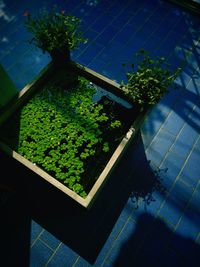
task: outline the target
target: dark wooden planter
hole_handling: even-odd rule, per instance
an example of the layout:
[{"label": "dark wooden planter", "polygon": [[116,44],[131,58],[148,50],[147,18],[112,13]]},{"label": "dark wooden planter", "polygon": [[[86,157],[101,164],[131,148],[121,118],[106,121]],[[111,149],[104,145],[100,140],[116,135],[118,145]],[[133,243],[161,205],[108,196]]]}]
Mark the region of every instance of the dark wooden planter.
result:
[{"label": "dark wooden planter", "polygon": [[[8,146],[4,142],[0,140],[0,149],[5,153],[16,160],[22,164],[31,171],[35,173],[40,177],[64,193],[84,207],[87,208],[91,207],[98,194],[109,177],[111,173],[128,147],[143,122],[147,112],[141,113],[124,136],[123,140],[121,141],[109,160],[106,165],[104,169],[88,194],[86,198],[83,198],[70,189],[39,167],[35,165],[30,161],[26,159]],[[30,99],[34,92],[40,89],[41,87],[48,79],[54,71],[55,65],[51,63],[45,67],[33,81],[26,85],[16,98],[15,98],[1,111],[0,118],[0,125],[5,121],[20,107],[29,99]],[[122,91],[117,83],[98,73],[88,68],[78,64],[74,62],[70,62],[70,67],[74,72],[86,78],[95,84],[100,86],[105,89],[113,93],[118,96],[124,96]]]}]

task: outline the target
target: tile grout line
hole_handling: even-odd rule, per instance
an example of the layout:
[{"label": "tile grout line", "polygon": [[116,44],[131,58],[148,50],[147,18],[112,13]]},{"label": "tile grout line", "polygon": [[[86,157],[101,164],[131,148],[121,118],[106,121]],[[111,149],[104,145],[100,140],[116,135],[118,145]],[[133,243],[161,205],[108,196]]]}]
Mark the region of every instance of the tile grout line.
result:
[{"label": "tile grout line", "polygon": [[[152,144],[154,140],[163,128],[163,125],[164,123],[169,117],[173,112],[175,112],[172,108],[171,106],[171,110],[168,114],[160,127],[157,132],[153,137],[151,141],[147,147],[146,146],[145,153],[147,153],[150,148],[150,147]],[[188,85],[192,79],[192,77],[188,82],[186,86],[186,89]],[[173,106],[173,108],[177,106],[175,105],[178,105],[178,103],[175,103]],[[145,120],[144,123],[147,121],[148,121],[148,119],[149,115]],[[189,90],[185,89],[183,89],[187,91]]]},{"label": "tile grout line", "polygon": [[52,251],[54,251],[54,249],[45,241],[39,237],[38,240],[41,242]]},{"label": "tile grout line", "polygon": [[[151,146],[154,141],[157,137],[160,132],[164,127],[163,126],[164,122],[168,119],[173,112],[173,110],[171,110],[168,115],[167,115],[165,119],[154,136],[153,137],[151,141],[147,147],[145,149],[145,154],[147,154],[149,149],[151,149]],[[145,124],[145,121],[148,121],[148,117],[147,117],[144,122]],[[145,138],[145,135],[144,136]]]},{"label": "tile grout line", "polygon": [[[130,39],[126,42],[124,43],[123,48],[127,47],[126,46],[133,37],[142,29],[145,24],[149,19],[152,15],[149,15],[148,19],[147,17],[146,20],[142,23],[144,24],[142,24],[137,28],[136,32],[134,32]],[[119,33],[122,32],[124,28],[128,25],[129,25],[129,23],[132,18],[130,18],[127,22],[121,29],[119,32]],[[144,3],[142,7],[140,7],[134,15],[134,16],[138,14],[143,7],[144,7],[145,3]],[[112,62],[112,60],[111,60],[107,62],[105,66],[109,66]],[[156,10],[160,8],[158,7],[156,7],[153,12],[155,13]],[[117,51],[115,57],[119,52],[120,51]],[[117,34],[116,34],[111,41],[112,41]],[[92,59],[91,63],[93,61]],[[121,50],[120,48],[119,50]]]},{"label": "tile grout line", "polygon": [[185,207],[182,215],[179,219],[179,220],[176,225],[175,227],[175,231],[176,231],[182,219],[182,217],[183,217],[185,212],[189,206],[191,202],[192,198],[196,192],[198,187],[199,187],[200,183],[200,180],[199,180],[193,191],[192,195],[191,195],[190,199]]},{"label": "tile grout line", "polygon": [[[101,34],[105,31],[108,26],[112,25],[112,23],[122,12],[123,14],[124,9],[130,4],[128,2],[127,6],[124,7],[118,15],[117,17],[113,17],[109,24],[104,27],[101,31],[96,31],[95,29],[95,32],[99,33],[95,36],[97,37],[93,39],[89,45],[90,46],[96,41]],[[102,44],[102,48],[97,54],[90,62],[89,64],[91,64],[92,61],[95,60],[96,57],[101,53],[104,48],[105,50],[105,46],[103,45]],[[88,46],[77,56],[77,58],[78,60],[80,56],[84,54],[83,53],[87,52]],[[91,26],[87,28],[93,30],[92,25],[96,23],[95,22],[102,16],[99,16],[91,25]],[[118,33],[116,33],[110,41],[111,42],[115,37]],[[106,14],[106,13],[109,9],[108,7],[108,9],[102,14]],[[98,41],[97,43],[101,45]],[[113,5],[111,7],[115,5],[113,3]],[[124,27],[123,25],[122,30]],[[120,31],[122,31],[121,29]]]},{"label": "tile grout line", "polygon": [[[184,211],[183,211],[181,216],[176,224],[177,225],[174,225],[172,233],[175,234],[176,231],[178,227],[179,226],[182,219],[185,213],[185,212],[189,206],[193,196],[196,192],[198,185],[199,187],[200,182],[200,181],[199,181],[196,186],[190,198],[190,199],[184,209]],[[165,245],[165,248],[167,248],[171,249],[169,242]],[[197,233],[196,240],[198,239],[198,235]],[[200,233],[199,234],[200,236]]]},{"label": "tile grout line", "polygon": [[[118,234],[110,247],[110,248],[106,254],[102,263],[100,266],[101,267],[103,267],[104,264],[107,260],[113,249],[114,248],[117,241],[121,235],[124,230],[126,226],[129,221],[134,221],[132,222],[136,223],[136,221],[133,217],[132,219],[133,212],[134,214],[135,209],[133,208],[130,214],[127,218],[122,228],[121,227],[121,231]],[[142,202],[140,198],[139,203]],[[149,233],[145,234],[148,235],[148,234]]]},{"label": "tile grout line", "polygon": [[[195,147],[197,143],[200,139],[200,135],[194,143],[191,150],[188,154],[188,155],[185,159],[185,161],[182,167],[181,168],[181,169],[177,175],[169,191],[163,200],[159,208],[156,213],[155,217],[157,218],[159,215],[160,210],[162,209],[170,193],[173,189],[177,181],[180,177],[180,175],[185,166],[186,165],[189,158]],[[160,164],[159,164],[158,168],[160,168],[162,163]],[[172,225],[171,222],[170,224]]]},{"label": "tile grout line", "polygon": [[103,266],[105,262],[109,256],[111,252],[114,247],[116,242],[121,235],[121,234],[125,228],[127,224],[130,219],[130,216],[129,216],[123,226],[121,230],[116,237],[112,244],[109,248],[105,256],[103,261],[99,267],[103,267]]},{"label": "tile grout line", "polygon": [[[177,21],[172,27],[166,35],[164,39],[163,37],[163,39],[157,48],[157,50],[162,47],[163,43],[166,41],[169,36],[174,30],[174,29],[176,26],[181,20],[184,16],[181,16]],[[182,35],[182,37],[183,39],[185,35],[186,37],[186,33]],[[170,55],[173,53],[172,51]],[[170,15],[169,13],[168,16]]]},{"label": "tile grout line", "polygon": [[199,137],[194,144],[193,147],[190,152],[186,158],[186,159],[180,170],[175,179],[170,189],[165,198],[161,204],[157,212],[156,213],[156,217],[160,216],[159,215],[159,213],[163,207],[166,201],[174,187],[180,176],[180,175],[184,168],[187,163],[188,160],[193,151],[194,148],[197,142],[200,137]]},{"label": "tile grout line", "polygon": [[49,258],[44,266],[44,267],[48,266],[49,263],[57,252],[61,246],[62,244],[62,242],[60,242],[58,246],[57,246],[55,250],[53,250],[53,252]]},{"label": "tile grout line", "polygon": [[[183,130],[187,125],[186,121],[185,123],[184,121],[183,125],[176,136],[173,143],[171,145],[166,153],[163,158],[161,162],[160,163],[158,168],[160,168],[163,163],[166,159],[167,157],[170,153],[170,152],[173,153],[175,152],[172,151],[173,144],[174,145],[180,136],[183,131]],[[188,118],[192,117],[190,116],[194,111],[196,107],[194,106],[191,111],[188,115]],[[171,134],[171,133],[166,130],[167,132]],[[176,154],[180,156],[178,153],[175,153]],[[186,156],[185,159],[187,158]],[[173,134],[172,136],[174,136]]]},{"label": "tile grout line", "polygon": [[[151,231],[151,227],[146,234],[144,238],[139,247],[140,248],[137,248],[136,252],[134,257],[137,256],[140,251],[141,247],[143,246],[146,241],[146,239],[152,236]],[[169,222],[164,218],[161,219],[167,224],[172,226],[170,228],[174,229],[174,225],[170,222]],[[154,222],[157,218],[158,217],[153,217]]]},{"label": "tile grout line", "polygon": [[[106,9],[106,11],[102,14],[98,16],[97,16],[96,20],[93,21],[91,25],[87,28],[87,30],[85,30],[85,33],[89,30],[92,30],[96,32],[97,33],[96,38],[93,39],[89,45],[89,46],[93,44],[95,40],[99,37],[106,28],[108,26],[113,22],[111,21],[115,19],[115,17],[113,17],[109,24],[104,27],[101,31],[96,31],[96,30],[92,28],[92,25],[96,23],[98,20],[99,19],[103,17],[109,10],[111,8],[115,5],[114,4],[112,5]],[[86,47],[82,50],[82,52],[76,57],[78,58],[87,50],[88,46]]]},{"label": "tile grout line", "polygon": [[[159,5],[157,8],[155,8],[151,15],[148,17],[142,25],[143,26],[139,27],[139,31],[138,29],[133,36],[142,29],[146,22],[150,20],[153,15],[153,13],[157,12],[155,11],[159,9]],[[156,33],[156,31],[160,28],[160,24],[159,26],[158,24],[148,37],[146,41],[143,43],[143,47],[146,43],[148,43],[152,35]],[[159,49],[164,41],[167,40],[168,36],[168,34],[169,36],[172,31],[173,33],[173,29],[171,29],[167,34],[159,46],[158,45],[156,49],[155,50],[155,51]],[[168,12],[164,17],[163,19],[162,17],[162,21],[163,21],[168,17],[170,16],[169,10]],[[175,27],[175,25],[180,21],[182,17],[179,18],[179,19],[173,27],[174,29]],[[109,64],[113,61],[111,61],[107,64]],[[173,53],[172,51],[170,55]],[[185,36],[184,34],[183,36]]]},{"label": "tile grout line", "polygon": [[[154,218],[155,221],[158,217],[161,218],[172,231],[174,234],[184,214],[179,218],[178,223],[174,224],[169,221],[165,218],[161,216],[160,216],[157,214]],[[190,199],[184,209],[183,214],[184,212],[188,207],[191,201],[193,196],[196,192],[197,187],[198,187],[200,183],[199,181],[193,192],[190,198]],[[148,232],[143,243],[143,245],[147,237],[152,235],[150,234],[152,233]],[[169,240],[168,242],[165,247],[165,248],[169,247]],[[139,252],[140,247],[136,253],[137,256],[137,253],[140,253]],[[198,238],[198,234],[196,238],[197,240]],[[140,248],[142,246],[141,244]],[[172,227],[169,227],[170,226]],[[199,234],[200,236],[200,233]]]},{"label": "tile grout line", "polygon": [[7,68],[5,68],[7,72],[8,71],[9,73],[10,69],[11,69],[18,63],[19,63],[21,58],[23,58],[23,56],[24,56],[29,53],[29,52],[33,50],[33,47],[31,47],[31,48],[26,50],[25,53],[21,54],[18,59],[19,60],[14,61],[16,62],[12,64]]},{"label": "tile grout line", "polygon": [[[119,31],[120,32],[116,33],[110,41],[111,43],[113,39],[119,34],[120,34],[127,25],[129,25],[130,20],[136,15],[141,11],[139,10],[143,10],[142,8],[144,7],[145,3],[145,1],[142,6],[138,9],[136,13],[134,13],[134,16],[129,18],[129,19],[123,26]],[[149,16],[140,27],[138,27],[137,31],[134,33],[133,34],[130,39],[133,38],[136,33],[142,28],[146,21],[148,21]],[[107,66],[113,61],[111,60],[106,63],[105,62],[105,66]],[[96,57],[94,58],[93,58],[89,64],[90,64],[94,61]],[[125,45],[130,41],[126,41],[128,42],[124,43],[123,47],[127,46]],[[128,6],[130,5],[128,4],[132,3],[130,1],[124,9]],[[123,13],[124,10],[122,10],[120,14],[119,12],[119,16],[122,12]],[[158,8],[155,8],[156,11],[159,7],[156,7]],[[116,52],[117,55],[120,51],[117,51],[119,52]],[[109,25],[113,23],[111,21],[111,23]],[[118,49],[121,50],[121,49],[122,48]],[[104,48],[106,48],[105,46]],[[104,64],[104,61],[103,62]]]},{"label": "tile grout line", "polygon": [[[18,41],[15,41],[15,42],[14,46],[11,46],[8,51],[4,55],[0,56],[0,60],[4,59],[4,57],[6,57],[10,52],[11,54],[12,50],[14,50],[17,46],[18,45],[20,44],[22,40]],[[19,29],[22,24],[21,22],[14,31],[6,36],[7,37],[5,38],[10,37],[14,34],[18,32]]]},{"label": "tile grout line", "polygon": [[44,227],[35,239],[31,245],[31,248],[33,248],[33,247],[40,237],[45,230],[44,231]]},{"label": "tile grout line", "polygon": [[187,181],[183,180],[181,175],[180,174],[179,179],[185,186],[185,187],[194,189],[194,191],[196,187],[195,186],[191,186],[190,183],[189,185]]},{"label": "tile grout line", "polygon": [[76,260],[71,267],[75,267],[79,260],[80,259],[82,258],[79,256],[78,256]]},{"label": "tile grout line", "polygon": [[[20,76],[22,76],[22,75],[27,73],[29,69],[30,71],[33,67],[32,65],[27,69],[22,69],[24,70],[20,72]],[[8,68],[4,70],[6,70],[6,72],[8,72],[14,67],[16,67],[14,66],[20,62],[20,59],[17,61]],[[30,50],[31,52],[33,48],[31,48],[27,50],[26,51],[22,56],[24,56],[30,52]],[[28,80],[28,84],[33,78],[34,80],[34,77],[29,81]],[[19,88],[17,89],[21,90],[24,88]],[[18,75],[14,78],[19,77],[19,73]],[[41,70],[38,70],[38,74],[39,72]]]},{"label": "tile grout line", "polygon": [[[156,137],[159,133],[163,126],[162,124],[159,129],[156,134],[155,134],[153,138],[145,150],[146,153],[147,151]],[[168,114],[166,118],[165,117],[165,122],[169,116],[175,111],[171,110]],[[191,77],[188,82],[185,86],[185,88],[187,88],[187,87],[189,84],[193,79]],[[184,66],[188,63],[186,61],[189,57],[189,55],[186,55],[186,57],[184,61],[185,65]],[[147,117],[144,122],[148,120],[148,117]],[[176,105],[177,104],[174,104],[174,108]],[[187,34],[185,33],[183,36],[184,36]],[[171,56],[173,53],[172,51]],[[198,42],[199,44],[200,42],[200,41]],[[170,57],[169,55],[168,59]],[[199,68],[198,66],[197,69]],[[184,89],[186,90],[188,89]]]}]

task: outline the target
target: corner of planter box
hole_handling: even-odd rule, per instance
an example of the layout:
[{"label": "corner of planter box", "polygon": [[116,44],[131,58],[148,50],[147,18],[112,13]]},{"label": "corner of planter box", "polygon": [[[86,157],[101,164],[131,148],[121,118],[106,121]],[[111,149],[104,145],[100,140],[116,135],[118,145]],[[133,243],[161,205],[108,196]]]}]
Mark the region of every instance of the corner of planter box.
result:
[{"label": "corner of planter box", "polygon": [[[114,152],[103,171],[92,188],[88,194],[86,198],[83,198],[50,175],[37,166],[32,163],[11,149],[6,145],[0,141],[0,147],[4,152],[20,162],[25,166],[45,180],[67,195],[78,203],[86,209],[90,209],[94,203],[97,197],[111,173],[133,139],[136,133],[144,119],[144,115],[142,113],[126,134]],[[43,69],[35,79],[24,87],[14,105],[3,118],[4,120],[20,106],[42,83],[47,79],[54,69],[52,62]],[[98,73],[83,66],[72,63],[74,64],[73,68],[82,75],[89,79],[91,78],[94,83],[96,82],[101,84],[109,88],[113,92],[119,95],[123,94],[118,84]],[[0,124],[1,122],[1,116],[0,118]]]}]

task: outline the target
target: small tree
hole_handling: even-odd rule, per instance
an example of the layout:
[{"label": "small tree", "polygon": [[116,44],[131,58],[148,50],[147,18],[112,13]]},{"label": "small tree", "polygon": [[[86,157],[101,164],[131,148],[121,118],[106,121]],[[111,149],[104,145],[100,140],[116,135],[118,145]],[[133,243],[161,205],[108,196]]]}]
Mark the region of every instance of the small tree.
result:
[{"label": "small tree", "polygon": [[54,8],[53,11],[48,11],[45,9],[41,9],[37,16],[33,17],[30,13],[26,12],[24,15],[26,16],[25,26],[28,31],[33,35],[33,38],[29,41],[37,47],[42,49],[43,53],[48,52],[56,63],[65,60],[70,60],[70,51],[78,47],[82,43],[86,43],[88,40],[84,38],[82,33],[80,29],[81,20],[74,16],[66,15],[63,9],[59,14]]}]

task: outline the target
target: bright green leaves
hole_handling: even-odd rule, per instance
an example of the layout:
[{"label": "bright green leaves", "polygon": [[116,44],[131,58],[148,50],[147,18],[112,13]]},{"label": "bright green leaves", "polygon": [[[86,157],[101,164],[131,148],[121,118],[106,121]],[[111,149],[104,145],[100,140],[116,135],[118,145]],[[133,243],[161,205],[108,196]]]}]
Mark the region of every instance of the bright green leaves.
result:
[{"label": "bright green leaves", "polygon": [[26,19],[25,24],[26,29],[33,35],[31,42],[35,44],[35,46],[41,48],[43,52],[50,52],[55,49],[63,50],[66,46],[70,49],[74,49],[78,47],[82,43],[86,43],[87,39],[83,37],[81,30],[80,32],[81,21],[78,17],[67,15],[63,12],[59,13],[54,9],[50,12],[45,9],[41,9],[35,17],[30,14],[29,13]]},{"label": "bright green leaves", "polygon": [[144,50],[140,50],[136,55],[135,58],[137,69],[138,70],[134,70],[134,66],[132,63],[132,70],[126,73],[127,79],[128,80],[126,84],[123,82],[121,83],[121,87],[124,92],[133,103],[140,106],[141,110],[146,109],[149,105],[153,105],[157,103],[168,91],[169,86],[172,85],[174,81],[180,73],[180,68],[176,69],[172,74],[169,70],[169,64],[166,63],[164,57],[150,57],[150,54]]},{"label": "bright green leaves", "polygon": [[113,121],[115,122],[111,122],[111,127],[113,128],[117,128],[121,126],[121,122],[118,120]]},{"label": "bright green leaves", "polygon": [[105,142],[103,145],[103,151],[107,153],[109,150],[109,146],[108,142]]},{"label": "bright green leaves", "polygon": [[41,167],[50,174],[63,183],[72,190],[84,197],[87,195],[84,186],[88,182],[83,182],[83,176],[87,177],[86,169],[91,168],[86,164],[91,158],[96,156],[96,150],[99,153],[108,153],[110,150],[110,145],[105,136],[112,135],[112,131],[122,127],[120,120],[116,119],[112,116],[104,111],[104,105],[92,102],[92,97],[96,90],[94,86],[90,84],[85,78],[79,78],[79,84],[72,90],[64,90],[51,83],[48,84],[27,103],[21,110],[20,129],[19,135],[18,152],[26,158],[30,160],[35,164]]}]

